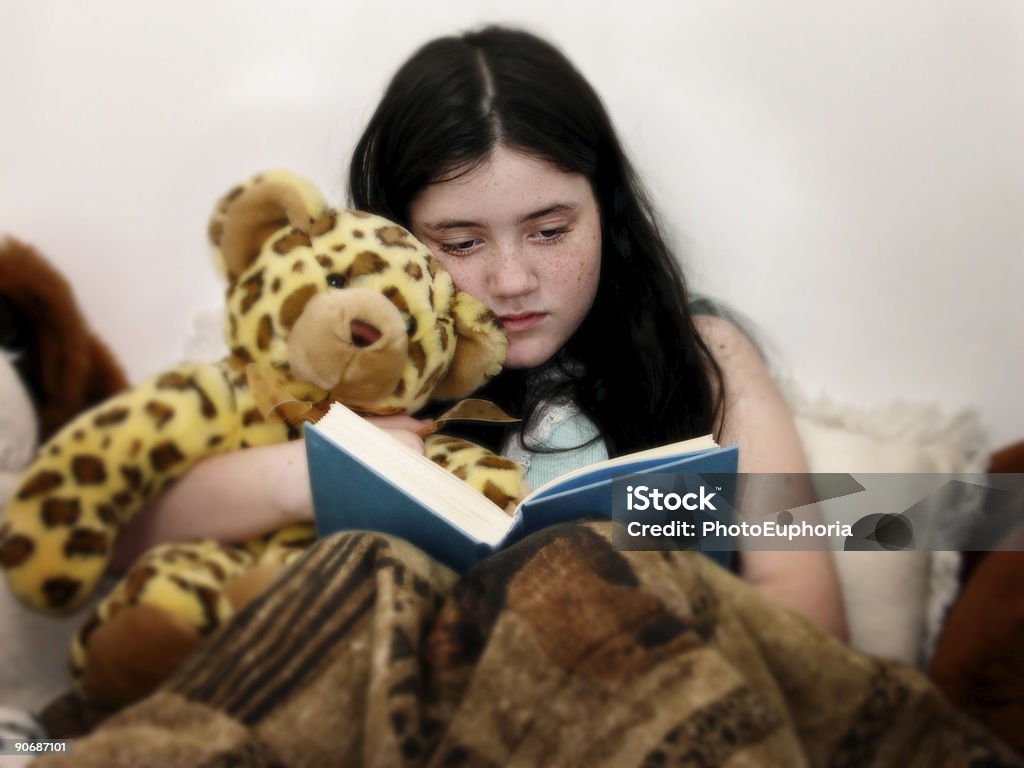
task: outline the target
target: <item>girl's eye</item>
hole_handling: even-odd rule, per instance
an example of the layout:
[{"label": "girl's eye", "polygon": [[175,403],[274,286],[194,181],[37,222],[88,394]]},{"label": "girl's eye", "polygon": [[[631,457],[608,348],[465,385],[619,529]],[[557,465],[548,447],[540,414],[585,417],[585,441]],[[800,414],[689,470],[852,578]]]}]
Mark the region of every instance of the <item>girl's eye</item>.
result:
[{"label": "girl's eye", "polygon": [[562,226],[538,231],[536,234],[538,240],[543,243],[558,242],[569,231],[568,227]]},{"label": "girl's eye", "polygon": [[453,243],[440,243],[439,246],[442,251],[449,254],[458,255],[468,254],[478,242],[478,240],[466,240]]}]

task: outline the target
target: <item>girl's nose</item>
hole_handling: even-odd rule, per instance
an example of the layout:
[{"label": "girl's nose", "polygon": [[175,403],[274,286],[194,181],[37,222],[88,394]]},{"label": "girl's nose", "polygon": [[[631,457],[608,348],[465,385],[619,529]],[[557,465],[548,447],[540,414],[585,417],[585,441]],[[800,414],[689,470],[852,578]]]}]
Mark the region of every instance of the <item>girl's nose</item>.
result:
[{"label": "girl's nose", "polygon": [[526,294],[536,289],[538,283],[535,273],[521,249],[510,247],[501,249],[494,259],[490,260],[489,284],[488,288],[492,296],[504,298],[513,297]]}]

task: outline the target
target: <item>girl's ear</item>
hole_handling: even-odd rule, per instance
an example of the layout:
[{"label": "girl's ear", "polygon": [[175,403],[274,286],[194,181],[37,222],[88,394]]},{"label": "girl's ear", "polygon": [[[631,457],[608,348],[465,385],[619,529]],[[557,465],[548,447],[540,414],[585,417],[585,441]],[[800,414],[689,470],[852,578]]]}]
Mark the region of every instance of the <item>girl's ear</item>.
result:
[{"label": "girl's ear", "polygon": [[439,400],[452,400],[462,398],[471,394],[500,371],[506,357],[508,342],[494,314],[475,298],[462,291],[457,291],[454,299],[453,310],[456,338],[455,353],[451,366],[434,389],[433,398]]},{"label": "girl's ear", "polygon": [[309,235],[317,220],[328,208],[318,190],[309,182],[286,171],[273,171],[258,175],[231,190],[218,201],[211,216],[208,231],[215,261],[229,281],[233,281],[253,263],[267,239],[283,228],[292,226],[297,237],[309,240]]}]

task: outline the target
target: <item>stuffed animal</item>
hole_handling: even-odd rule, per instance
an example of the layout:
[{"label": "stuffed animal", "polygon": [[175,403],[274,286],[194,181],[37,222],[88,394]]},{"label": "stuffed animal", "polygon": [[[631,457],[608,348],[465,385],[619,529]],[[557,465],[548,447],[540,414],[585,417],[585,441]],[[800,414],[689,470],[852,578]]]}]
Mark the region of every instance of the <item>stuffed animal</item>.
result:
[{"label": "stuffed animal", "polygon": [[[124,389],[126,380],[118,361],[93,330],[79,306],[69,281],[36,249],[13,238],[0,238],[0,515],[19,478],[34,456],[40,442],[82,411]],[[63,660],[67,645],[82,617],[57,622],[26,609],[0,586],[0,689],[4,706],[36,709],[67,686]]]},{"label": "stuffed animal", "polygon": [[[430,400],[463,398],[500,370],[508,344],[490,310],[460,290],[428,250],[399,225],[367,213],[329,208],[313,185],[283,171],[259,175],[228,193],[217,205],[208,230],[216,259],[227,281],[226,338],[230,354],[218,364],[184,364],[158,375],[80,416],[44,445],[14,492],[0,536],[0,559],[13,592],[35,608],[59,612],[75,608],[90,595],[105,570],[117,533],[157,494],[201,458],[217,453],[297,438],[303,421],[318,419],[335,400],[366,414],[414,413]],[[72,651],[73,671],[78,688],[93,700],[119,704],[143,694],[170,670],[185,653],[274,577],[315,536],[311,526],[295,526],[240,545],[204,543],[164,545],[143,556],[85,624]],[[478,446],[428,439],[427,454],[505,507],[522,495],[522,473],[517,464],[484,453]]]},{"label": "stuffed animal", "polygon": [[33,401],[39,439],[46,440],[73,417],[125,388],[126,380],[123,370],[112,353],[91,328],[80,310],[68,281],[35,249],[13,238],[0,241],[0,344],[10,355],[14,366]]},{"label": "stuffed animal", "polygon": [[32,247],[13,238],[0,240],[0,505],[7,500],[19,475],[35,453],[38,441],[46,439],[71,418],[87,408],[124,389],[126,383],[123,371],[104,343],[95,335],[79,309],[72,291],[64,277]]}]

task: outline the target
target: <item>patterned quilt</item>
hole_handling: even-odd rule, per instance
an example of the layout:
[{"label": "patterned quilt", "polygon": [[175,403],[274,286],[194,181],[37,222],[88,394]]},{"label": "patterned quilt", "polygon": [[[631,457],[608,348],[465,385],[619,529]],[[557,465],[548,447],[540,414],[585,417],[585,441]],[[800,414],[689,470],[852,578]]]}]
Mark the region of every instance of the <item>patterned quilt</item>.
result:
[{"label": "patterned quilt", "polygon": [[460,578],[402,541],[370,533],[349,533],[322,540],[268,592],[214,637],[156,694],[106,720],[67,755],[42,758],[38,766],[267,766],[896,766],[1024,766],[1007,747],[948,705],[921,673],[902,664],[865,657],[769,602],[699,553],[614,551],[608,522],[588,522],[550,528],[487,560]]}]

